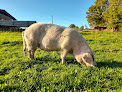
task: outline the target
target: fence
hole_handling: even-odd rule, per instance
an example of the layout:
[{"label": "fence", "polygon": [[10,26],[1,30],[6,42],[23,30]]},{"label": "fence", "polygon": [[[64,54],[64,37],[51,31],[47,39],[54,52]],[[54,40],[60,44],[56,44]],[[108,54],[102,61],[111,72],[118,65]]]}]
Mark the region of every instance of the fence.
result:
[{"label": "fence", "polygon": [[21,32],[25,30],[26,29],[18,28],[0,28],[0,31],[5,32]]}]

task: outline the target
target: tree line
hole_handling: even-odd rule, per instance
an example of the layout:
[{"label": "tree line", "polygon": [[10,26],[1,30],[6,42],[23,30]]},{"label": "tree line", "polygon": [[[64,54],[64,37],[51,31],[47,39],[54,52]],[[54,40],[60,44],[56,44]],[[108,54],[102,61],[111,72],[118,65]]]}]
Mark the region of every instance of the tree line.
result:
[{"label": "tree line", "polygon": [[87,25],[85,23],[85,26],[82,25],[81,27],[76,26],[75,24],[71,24],[69,27],[74,29],[77,30],[81,30],[88,29]]},{"label": "tree line", "polygon": [[91,8],[90,6],[87,12],[86,11],[87,16],[86,17],[89,24],[91,26],[107,27],[109,29],[113,28],[116,29],[122,30],[122,1],[120,0],[96,0],[95,3],[95,5],[91,5]]}]

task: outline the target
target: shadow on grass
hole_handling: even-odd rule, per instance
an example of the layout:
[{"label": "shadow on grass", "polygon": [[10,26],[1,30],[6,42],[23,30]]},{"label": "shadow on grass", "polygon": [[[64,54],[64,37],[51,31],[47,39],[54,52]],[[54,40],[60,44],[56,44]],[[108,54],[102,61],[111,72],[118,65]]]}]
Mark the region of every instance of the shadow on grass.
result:
[{"label": "shadow on grass", "polygon": [[[37,58],[33,59],[35,60],[29,60],[25,62],[21,62],[21,69],[23,70],[27,70],[25,69],[31,68],[35,65],[39,65],[46,64],[47,62],[47,65],[50,61],[50,63],[54,63],[59,64],[60,63],[61,65],[61,59],[59,58],[60,59],[54,58],[47,57],[49,58],[45,57],[39,57]],[[73,58],[66,58],[65,61],[66,59],[66,63],[67,65],[72,64],[80,64]]]},{"label": "shadow on grass", "polygon": [[[49,58],[41,57],[43,58],[39,57],[41,58],[36,58],[37,62],[38,60],[41,61],[43,63],[44,62],[48,63],[49,62],[61,63],[61,58],[57,59],[58,58]],[[76,58],[67,58],[69,57],[65,58],[66,64],[80,64],[74,59]]]},{"label": "shadow on grass", "polygon": [[81,32],[82,35],[91,35],[91,33],[89,32]]},{"label": "shadow on grass", "polygon": [[9,73],[8,72],[13,68],[8,67],[4,67],[1,71],[0,69],[0,75],[4,75]]},{"label": "shadow on grass", "polygon": [[35,61],[39,61],[43,63],[46,62],[44,63],[52,62],[57,62],[58,63],[62,60],[60,59],[52,58],[48,57],[48,59],[46,55],[45,57],[41,57],[35,58]]},{"label": "shadow on grass", "polygon": [[[46,57],[38,57],[34,59],[36,60],[30,60],[26,62],[25,62],[22,64],[26,67],[24,68],[31,68],[32,65],[38,64],[49,63],[49,62],[58,64],[61,63],[61,58],[53,58],[45,56]],[[120,62],[114,61],[110,62],[109,60],[105,62],[103,61],[97,62],[97,67],[99,68],[103,67],[116,68],[122,68],[122,63]],[[76,58],[70,58],[68,57],[64,60],[66,60],[66,64],[69,65],[69,64],[80,65],[75,59]]]},{"label": "shadow on grass", "polygon": [[4,67],[4,68],[0,70],[0,75],[4,75],[9,74],[7,73],[15,67]]},{"label": "shadow on grass", "polygon": [[24,42],[22,41],[15,41],[9,42],[11,41],[4,41],[6,42],[2,42],[1,46],[2,45],[14,46],[18,44],[22,44]]},{"label": "shadow on grass", "polygon": [[103,67],[116,68],[122,68],[122,63],[120,62],[113,61],[111,62],[97,62],[97,66],[98,68]]}]

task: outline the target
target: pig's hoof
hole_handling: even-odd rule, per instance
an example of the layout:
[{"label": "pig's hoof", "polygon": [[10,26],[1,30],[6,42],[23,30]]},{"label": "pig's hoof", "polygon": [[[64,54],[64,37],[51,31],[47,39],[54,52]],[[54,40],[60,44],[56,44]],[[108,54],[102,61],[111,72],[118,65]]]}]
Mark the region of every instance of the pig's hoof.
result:
[{"label": "pig's hoof", "polygon": [[62,62],[62,64],[67,64],[64,62]]},{"label": "pig's hoof", "polygon": [[34,60],[34,58],[27,58],[30,60]]}]

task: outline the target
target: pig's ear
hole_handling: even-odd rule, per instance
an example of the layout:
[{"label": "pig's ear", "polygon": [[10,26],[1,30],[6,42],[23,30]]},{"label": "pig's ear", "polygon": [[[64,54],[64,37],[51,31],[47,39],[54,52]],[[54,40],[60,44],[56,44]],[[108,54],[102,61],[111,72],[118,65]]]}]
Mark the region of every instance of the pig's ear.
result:
[{"label": "pig's ear", "polygon": [[93,66],[93,59],[90,53],[84,53],[82,57],[83,62],[87,65],[85,66]]}]

